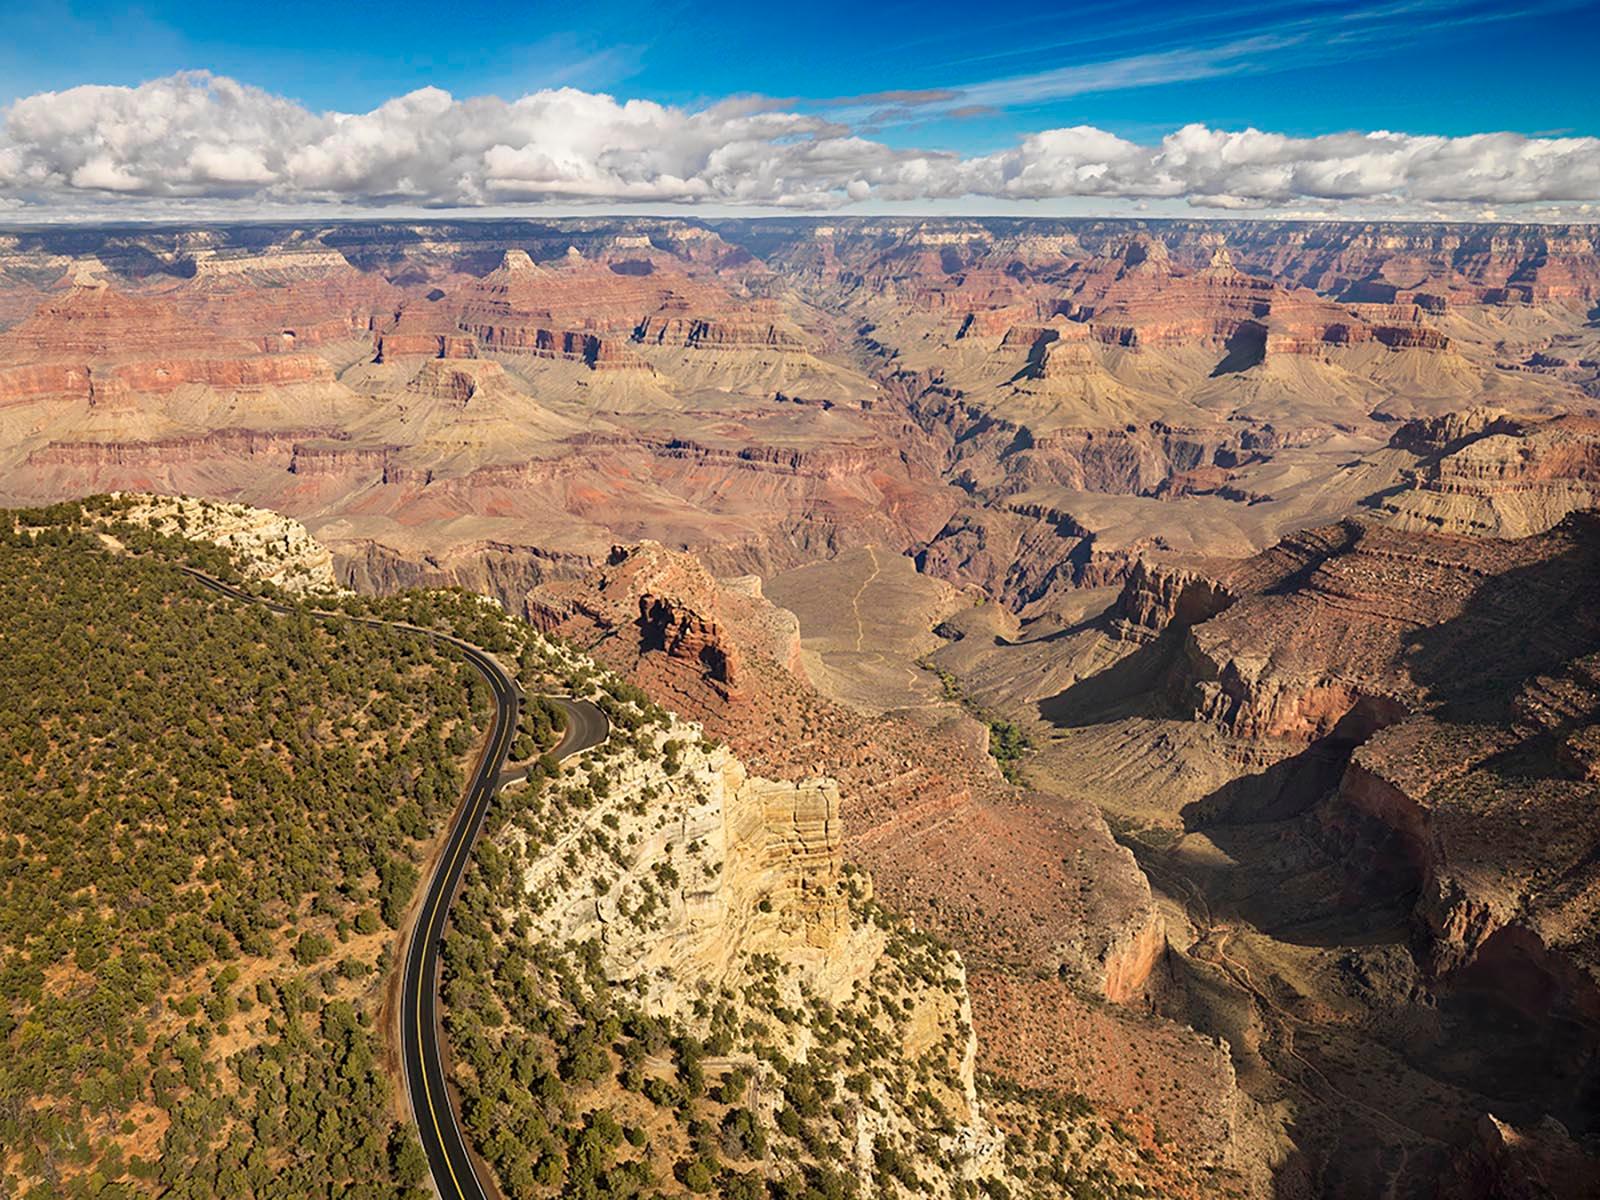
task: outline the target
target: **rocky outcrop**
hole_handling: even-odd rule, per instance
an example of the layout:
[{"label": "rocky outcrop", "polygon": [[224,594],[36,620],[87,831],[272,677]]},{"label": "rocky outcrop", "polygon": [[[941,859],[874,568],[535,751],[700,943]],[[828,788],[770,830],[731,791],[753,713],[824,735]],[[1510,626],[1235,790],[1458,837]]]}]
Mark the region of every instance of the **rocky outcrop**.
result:
[{"label": "rocky outcrop", "polygon": [[290,474],[302,477],[322,477],[337,480],[360,474],[382,479],[394,470],[394,458],[401,448],[397,446],[353,446],[336,438],[294,443],[287,469]]},{"label": "rocky outcrop", "polygon": [[[825,778],[785,784],[751,777],[726,748],[707,750],[697,745],[692,727],[672,726],[657,736],[656,750],[673,741],[677,765],[669,776],[652,757],[630,761],[610,783],[604,810],[620,820],[616,834],[631,846],[631,862],[599,897],[582,888],[563,897],[561,856],[549,853],[526,872],[523,888],[530,894],[551,890],[556,897],[535,919],[553,937],[572,944],[596,936],[605,948],[608,976],[641,984],[661,1010],[685,1011],[698,996],[701,980],[721,987],[751,955],[770,953],[801,969],[834,1000],[863,979],[883,945],[868,932],[853,929],[842,883],[842,832],[838,783]],[[635,919],[630,912],[669,879],[666,920],[650,924]],[[627,809],[646,789],[655,791],[657,810],[644,820]]]},{"label": "rocky outcrop", "polygon": [[1419,704],[1424,690],[1407,665],[1406,646],[1414,630],[1458,617],[1474,593],[1482,560],[1469,543],[1439,544],[1423,536],[1398,534],[1349,520],[1343,524],[1298,533],[1228,574],[1221,582],[1242,597],[1222,614],[1191,629],[1185,641],[1187,702],[1196,716],[1244,737],[1312,740],[1332,734],[1347,719],[1365,736]]},{"label": "rocky outcrop", "polygon": [[[464,544],[448,555],[432,555],[419,559],[369,539],[343,539],[323,533],[334,556],[336,574],[342,584],[362,593],[387,594],[411,588],[460,588],[497,599],[510,611],[523,613],[523,598],[532,590],[553,580],[578,576],[594,568],[593,560],[580,551],[562,553],[538,547],[490,540]],[[398,473],[392,466],[385,469],[388,474]]]},{"label": "rocky outcrop", "polygon": [[385,362],[408,357],[451,359],[477,358],[477,342],[467,334],[455,335],[444,333],[414,333],[397,331],[380,335],[376,339],[375,361]]},{"label": "rocky outcrop", "polygon": [[1559,1121],[1552,1118],[1521,1127],[1487,1113],[1478,1121],[1475,1138],[1458,1150],[1446,1174],[1439,1180],[1437,1200],[1577,1200],[1593,1194],[1596,1161]]},{"label": "rocky outcrop", "polygon": [[1449,412],[1435,417],[1418,418],[1405,422],[1390,437],[1389,446],[1425,456],[1447,454],[1476,439],[1490,434],[1516,434],[1522,432],[1524,424],[1499,409],[1479,407]]},{"label": "rocky outcrop", "polygon": [[956,584],[973,584],[1017,612],[1057,591],[1082,585],[1093,549],[1091,536],[1063,513],[1055,520],[1044,514],[1010,513],[972,507],[956,513],[931,541],[918,549],[915,558],[919,572]]},{"label": "rocky outcrop", "polygon": [[582,581],[549,584],[527,594],[522,605],[529,620],[542,629],[557,631],[583,621],[612,635],[627,632],[641,655],[660,655],[672,663],[686,665],[724,701],[739,696],[743,657],[725,624],[724,609],[733,609],[762,650],[780,662],[796,660],[798,636],[794,626],[761,622],[759,614],[770,607],[760,597],[759,589],[723,589],[697,559],[667,551],[655,542],[636,545],[613,547],[604,565]]},{"label": "rocky outcrop", "polygon": [[1195,719],[1213,722],[1233,737],[1353,747],[1331,811],[1355,810],[1387,832],[1417,895],[1413,915],[1421,967],[1439,986],[1487,989],[1540,1021],[1559,1013],[1600,1032],[1600,948],[1592,934],[1600,902],[1600,831],[1591,818],[1600,797],[1592,764],[1600,713],[1600,522],[1574,515],[1546,534],[1514,541],[1435,537],[1352,523],[1297,535],[1225,579],[1238,601],[1187,631],[1182,679]]},{"label": "rocky outcrop", "polygon": [[194,498],[126,494],[115,497],[129,505],[118,514],[119,519],[162,533],[213,544],[226,549],[245,576],[269,582],[293,594],[308,596],[333,596],[343,591],[335,581],[332,554],[312,537],[302,524],[273,512],[237,504],[218,503]]},{"label": "rocky outcrop", "polygon": [[1404,529],[1505,537],[1525,537],[1551,528],[1569,513],[1600,506],[1600,420],[1589,418],[1517,419],[1487,410],[1475,410],[1401,428],[1392,444],[1423,454],[1408,487],[1382,499],[1379,508],[1391,525]]},{"label": "rocky outcrop", "polygon": [[685,607],[673,596],[647,593],[639,597],[639,623],[641,630],[641,646],[647,651],[658,650],[673,658],[699,663],[707,680],[719,685],[730,695],[737,690],[737,654],[729,644],[720,625]]},{"label": "rocky outcrop", "polygon": [[1185,630],[1220,613],[1232,604],[1235,598],[1223,585],[1201,574],[1175,567],[1155,565],[1141,558],[1133,566],[1111,611],[1113,627],[1118,637],[1128,641],[1151,642],[1169,628]]},{"label": "rocky outcrop", "polygon": [[476,361],[452,363],[442,358],[426,362],[404,387],[407,394],[445,400],[454,407],[465,409],[481,392],[496,393],[502,396],[515,394],[506,380],[504,370],[498,362]]},{"label": "rocky outcrop", "polygon": [[746,310],[719,315],[697,315],[682,311],[678,305],[670,304],[661,311],[645,318],[634,331],[634,340],[642,344],[712,350],[806,350],[807,342],[802,330],[777,316],[770,302],[754,302]]},{"label": "rocky outcrop", "polygon": [[[953,1180],[969,1180],[1003,1171],[998,1134],[981,1109],[975,1076],[975,1046],[964,970],[958,958],[938,946],[914,946],[889,920],[863,909],[871,881],[843,867],[838,784],[822,777],[782,783],[752,777],[726,747],[708,747],[695,727],[671,718],[649,722],[643,743],[589,757],[562,775],[549,841],[534,843],[515,825],[503,835],[520,863],[520,900],[504,911],[505,922],[535,944],[560,947],[594,944],[607,984],[651,1017],[666,1017],[705,1037],[709,996],[716,995],[729,1061],[757,1077],[754,1095],[784,1090],[770,1060],[745,1048],[758,1028],[762,1046],[776,1047],[786,1060],[803,1063],[844,1036],[860,1047],[848,1058],[850,1069],[865,1069],[853,1088],[870,1103],[852,1123],[862,1134],[840,1145],[839,1161],[859,1179],[871,1178],[881,1146],[916,1141],[934,1196],[951,1196]],[[916,1119],[913,1097],[897,1094],[890,1078],[915,1062],[920,1086],[938,1097],[944,1120],[936,1131]],[[573,869],[576,848],[598,842],[616,848]],[[775,1104],[751,1101],[754,1118],[769,1128],[778,1124]],[[885,1024],[854,1014],[880,1012],[886,996],[901,1017]],[[846,1023],[839,1033],[822,1030],[838,1016]]]}]

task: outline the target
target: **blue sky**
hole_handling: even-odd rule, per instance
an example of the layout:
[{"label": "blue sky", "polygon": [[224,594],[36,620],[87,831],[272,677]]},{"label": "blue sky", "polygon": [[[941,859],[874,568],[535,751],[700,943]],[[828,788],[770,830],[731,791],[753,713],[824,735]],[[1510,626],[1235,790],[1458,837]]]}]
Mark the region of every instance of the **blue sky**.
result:
[{"label": "blue sky", "polygon": [[967,153],[1005,144],[1027,129],[1088,123],[1143,142],[1190,121],[1228,130],[1250,126],[1302,136],[1353,129],[1456,135],[1487,131],[1600,134],[1600,98],[1592,80],[1600,52],[1600,5],[1546,2],[1501,5],[1408,0],[1358,5],[1221,0],[1214,5],[1088,1],[1058,7],[936,2],[774,4],[615,0],[560,5],[388,0],[383,4],[292,0],[153,0],[134,6],[97,0],[10,0],[0,61],[0,101],[83,83],[133,84],[182,69],[205,68],[321,109],[364,111],[399,93],[430,84],[460,96],[510,96],[561,84],[690,106],[745,93],[814,102],[892,90],[976,89],[991,112],[931,119],[919,110],[888,114],[873,134],[891,144],[934,143]]},{"label": "blue sky", "polygon": [[1075,213],[1132,211],[1600,220],[1600,99],[1592,82],[1600,55],[1600,0],[1298,0],[1217,0],[1210,6],[1094,0],[1056,8],[926,0],[729,4],[706,0],[603,0],[555,5],[405,0],[147,0],[137,7],[100,0],[9,0],[0,52],[0,209],[48,219],[335,208],[341,211],[676,205],[699,211],[980,210]]}]

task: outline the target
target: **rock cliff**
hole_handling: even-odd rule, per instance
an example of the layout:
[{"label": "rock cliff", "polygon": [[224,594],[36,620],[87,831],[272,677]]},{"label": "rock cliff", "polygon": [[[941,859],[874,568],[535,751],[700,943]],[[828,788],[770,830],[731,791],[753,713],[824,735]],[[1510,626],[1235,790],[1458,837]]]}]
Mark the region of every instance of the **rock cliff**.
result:
[{"label": "rock cliff", "polygon": [[1380,509],[1395,528],[1522,538],[1549,529],[1570,513],[1600,506],[1600,421],[1585,417],[1515,419],[1507,414],[1475,410],[1427,423],[1410,422],[1395,434],[1391,444],[1423,454],[1408,487],[1382,499]]}]

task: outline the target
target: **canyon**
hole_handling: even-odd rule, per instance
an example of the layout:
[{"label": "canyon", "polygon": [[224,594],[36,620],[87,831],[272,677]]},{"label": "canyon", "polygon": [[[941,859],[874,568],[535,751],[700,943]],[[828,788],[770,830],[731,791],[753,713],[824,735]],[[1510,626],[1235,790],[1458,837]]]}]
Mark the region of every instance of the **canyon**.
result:
[{"label": "canyon", "polygon": [[[453,586],[492,597],[523,627],[588,656],[675,714],[611,774],[613,818],[653,785],[685,800],[677,840],[626,825],[679,875],[688,842],[715,849],[716,877],[662,938],[628,938],[615,912],[645,885],[637,870],[598,897],[564,876],[533,917],[541,936],[605,944],[604,969],[665,1013],[692,1014],[692,996],[652,988],[663,972],[744,987],[762,954],[793,960],[808,993],[843,1002],[885,952],[839,889],[846,863],[869,879],[872,902],[953,948],[960,979],[905,996],[930,1012],[965,1147],[993,1140],[977,1096],[1008,1120],[996,1087],[1085,1099],[1121,1130],[1114,1175],[1171,1195],[1490,1197],[1543,1178],[1547,1196],[1584,1196],[1600,1166],[1600,349],[1600,239],[1589,226],[893,218],[716,220],[598,217],[556,221],[370,221],[187,228],[37,229],[0,233],[0,504],[20,507],[108,491],[147,494],[141,518],[166,532],[264,547],[257,575],[287,586],[375,593]],[[667,740],[692,747],[670,787],[649,766]],[[914,1119],[896,1109],[885,1127],[909,1147]],[[967,1177],[1010,1178],[994,1159]]]}]

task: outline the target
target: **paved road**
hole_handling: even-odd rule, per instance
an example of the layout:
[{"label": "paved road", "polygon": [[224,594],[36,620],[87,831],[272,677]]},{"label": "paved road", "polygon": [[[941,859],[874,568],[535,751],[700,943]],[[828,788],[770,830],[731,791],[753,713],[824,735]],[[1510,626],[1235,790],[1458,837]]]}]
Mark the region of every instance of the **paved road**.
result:
[{"label": "paved road", "polygon": [[[490,684],[495,700],[495,715],[487,747],[470,780],[427,888],[405,952],[400,1007],[402,1069],[414,1117],[438,1194],[445,1200],[489,1200],[473,1163],[445,1080],[439,1014],[440,947],[446,919],[491,801],[502,780],[502,770],[516,730],[521,698],[514,681],[490,655],[462,640],[413,625],[320,612],[325,617],[406,630],[446,645],[466,658]],[[608,719],[592,702],[550,696],[568,719],[563,738],[551,752],[559,761],[602,743],[609,735]],[[263,599],[190,568],[183,569],[210,590],[286,613],[290,607]]]}]

